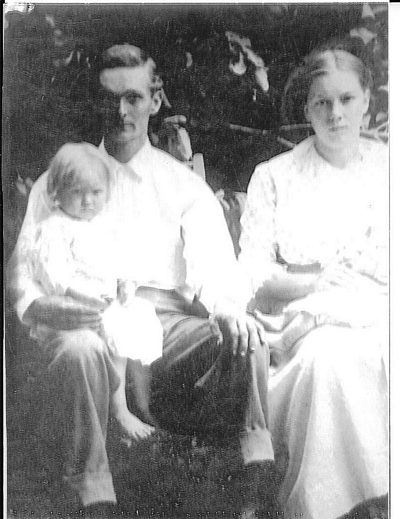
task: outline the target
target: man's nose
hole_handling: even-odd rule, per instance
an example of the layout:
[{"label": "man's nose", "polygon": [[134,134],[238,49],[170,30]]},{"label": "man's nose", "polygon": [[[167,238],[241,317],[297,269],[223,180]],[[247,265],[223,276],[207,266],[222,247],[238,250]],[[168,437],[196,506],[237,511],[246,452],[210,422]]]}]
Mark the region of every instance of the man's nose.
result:
[{"label": "man's nose", "polygon": [[119,101],[119,114],[121,118],[122,118],[126,117],[127,113],[127,104],[126,100],[124,96],[122,96]]}]

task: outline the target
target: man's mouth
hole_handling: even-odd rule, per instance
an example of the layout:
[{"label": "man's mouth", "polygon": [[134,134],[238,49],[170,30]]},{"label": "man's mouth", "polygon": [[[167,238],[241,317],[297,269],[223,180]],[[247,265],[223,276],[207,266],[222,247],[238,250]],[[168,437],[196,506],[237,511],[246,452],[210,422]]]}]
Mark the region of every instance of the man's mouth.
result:
[{"label": "man's mouth", "polygon": [[124,131],[132,129],[135,127],[133,123],[131,123],[123,122],[125,123],[121,123],[116,126],[116,129],[120,131]]}]

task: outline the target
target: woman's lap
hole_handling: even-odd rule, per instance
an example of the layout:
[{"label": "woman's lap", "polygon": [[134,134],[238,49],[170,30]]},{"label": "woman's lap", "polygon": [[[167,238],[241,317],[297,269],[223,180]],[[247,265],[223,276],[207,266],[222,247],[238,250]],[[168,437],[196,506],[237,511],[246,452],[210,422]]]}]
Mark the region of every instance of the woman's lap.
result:
[{"label": "woman's lap", "polygon": [[304,518],[337,517],[362,500],[387,492],[387,423],[388,419],[387,398],[387,378],[377,337],[371,330],[358,330],[333,326],[325,326],[311,332],[304,338],[297,354],[283,367],[272,369],[269,388],[270,424],[278,466],[285,475],[280,498],[287,503],[287,516],[302,512]]}]

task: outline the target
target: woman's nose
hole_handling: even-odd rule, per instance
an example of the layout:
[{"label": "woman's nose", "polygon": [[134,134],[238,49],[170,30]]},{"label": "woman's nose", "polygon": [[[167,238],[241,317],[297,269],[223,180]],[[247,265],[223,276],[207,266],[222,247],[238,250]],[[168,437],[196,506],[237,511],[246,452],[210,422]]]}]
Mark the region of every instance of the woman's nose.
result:
[{"label": "woman's nose", "polygon": [[330,118],[333,120],[340,120],[342,116],[342,106],[339,100],[334,100],[331,105]]}]

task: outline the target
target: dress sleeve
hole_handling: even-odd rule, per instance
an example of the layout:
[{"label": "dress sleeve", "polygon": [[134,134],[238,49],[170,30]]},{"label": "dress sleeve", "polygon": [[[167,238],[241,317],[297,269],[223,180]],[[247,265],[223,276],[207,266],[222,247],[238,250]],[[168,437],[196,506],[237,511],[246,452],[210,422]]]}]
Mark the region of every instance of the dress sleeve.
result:
[{"label": "dress sleeve", "polygon": [[74,274],[73,261],[71,246],[73,238],[72,233],[68,231],[68,226],[63,225],[62,218],[50,218],[40,224],[36,234],[36,242],[32,250],[31,259],[33,278],[42,288],[47,295],[65,295],[66,290],[70,285]]},{"label": "dress sleeve", "polygon": [[257,167],[249,183],[245,208],[241,221],[242,230],[241,234],[239,262],[245,274],[251,282],[252,296],[263,283],[263,282],[272,276],[274,271],[282,268],[276,263],[278,246],[277,241],[275,216],[277,200],[277,194],[275,182],[267,164],[263,164]]},{"label": "dress sleeve", "polygon": [[184,256],[186,260],[187,274],[186,278],[188,286],[193,286],[200,300],[212,314],[216,304],[226,300],[235,304],[239,308],[244,311],[249,297],[249,291],[244,278],[241,274],[221,205],[208,186],[198,181],[190,196],[184,197],[191,202],[185,204],[185,208],[182,217],[182,236],[184,244]]}]

